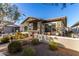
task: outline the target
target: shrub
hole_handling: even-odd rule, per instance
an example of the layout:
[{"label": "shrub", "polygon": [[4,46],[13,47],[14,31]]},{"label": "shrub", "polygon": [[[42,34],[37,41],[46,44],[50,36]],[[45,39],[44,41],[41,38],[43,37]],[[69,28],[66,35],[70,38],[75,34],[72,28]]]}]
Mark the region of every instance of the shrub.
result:
[{"label": "shrub", "polygon": [[9,42],[9,37],[4,37],[1,39],[1,43],[5,43]]},{"label": "shrub", "polygon": [[22,32],[16,32],[15,35],[15,39],[23,39],[27,37],[26,35],[21,33]]},{"label": "shrub", "polygon": [[18,41],[15,41],[11,42],[8,46],[8,52],[11,53],[16,53],[21,51],[22,50],[22,46],[20,42]]},{"label": "shrub", "polygon": [[32,39],[31,43],[34,45],[35,45],[39,44],[39,39],[38,39],[34,38],[36,39]]},{"label": "shrub", "polygon": [[10,40],[14,40],[15,38],[16,37],[12,35],[8,36],[10,37]]},{"label": "shrub", "polygon": [[20,32],[16,32],[15,35],[16,40],[17,39],[21,39],[22,37],[22,33]]},{"label": "shrub", "polygon": [[27,45],[29,43],[25,40],[22,40],[20,41],[22,45]]},{"label": "shrub", "polygon": [[26,47],[25,49],[24,47],[22,54],[25,56],[34,56],[36,52],[34,48],[30,47]]},{"label": "shrub", "polygon": [[56,42],[52,41],[50,42],[49,43],[49,48],[52,50],[57,50],[58,46]]},{"label": "shrub", "polygon": [[27,38],[28,36],[28,34],[24,34],[26,35]]}]

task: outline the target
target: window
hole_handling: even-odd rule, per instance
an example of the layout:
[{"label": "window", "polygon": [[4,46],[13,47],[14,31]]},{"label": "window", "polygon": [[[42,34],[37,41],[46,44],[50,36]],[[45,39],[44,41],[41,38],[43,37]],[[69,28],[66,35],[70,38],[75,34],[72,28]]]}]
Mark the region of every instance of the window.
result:
[{"label": "window", "polygon": [[50,32],[51,30],[51,26],[50,26],[47,24],[45,24],[45,32]]},{"label": "window", "polygon": [[37,30],[37,23],[33,23],[33,30]]},{"label": "window", "polygon": [[26,25],[24,28],[24,31],[28,31],[26,30],[28,29]]}]

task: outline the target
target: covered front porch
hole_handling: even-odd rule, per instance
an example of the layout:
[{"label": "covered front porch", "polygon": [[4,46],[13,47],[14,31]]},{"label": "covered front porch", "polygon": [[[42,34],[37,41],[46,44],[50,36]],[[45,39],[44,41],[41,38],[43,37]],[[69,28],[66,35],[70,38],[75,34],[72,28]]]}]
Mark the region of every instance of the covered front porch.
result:
[{"label": "covered front porch", "polygon": [[59,35],[61,33],[60,28],[62,27],[57,27],[57,22],[52,22],[54,21],[49,22],[45,20],[31,20],[33,21],[29,21],[28,28],[28,32],[32,35],[36,33],[37,34],[52,35]]},{"label": "covered front porch", "polygon": [[[28,28],[27,29],[27,31],[30,35],[32,35],[36,33],[37,34],[51,35],[58,35],[62,36],[63,34],[64,32],[65,34],[65,29],[67,26],[67,18],[66,17],[62,17],[53,19],[47,19],[47,20],[35,18],[33,17],[28,17],[23,23],[22,21],[22,25]],[[26,30],[25,28],[24,33],[25,31],[26,33],[25,29]]]}]

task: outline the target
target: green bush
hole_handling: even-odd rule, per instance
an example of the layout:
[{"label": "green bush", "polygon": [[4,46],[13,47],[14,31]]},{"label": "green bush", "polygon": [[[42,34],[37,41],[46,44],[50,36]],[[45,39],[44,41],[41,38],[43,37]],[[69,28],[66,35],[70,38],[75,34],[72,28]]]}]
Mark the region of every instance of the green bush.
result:
[{"label": "green bush", "polygon": [[22,40],[20,41],[22,45],[27,45],[29,43],[25,40]]},{"label": "green bush", "polygon": [[4,37],[1,39],[1,43],[5,43],[9,42],[9,37]]},{"label": "green bush", "polygon": [[11,42],[8,46],[8,52],[11,53],[16,53],[21,51],[22,50],[22,46],[20,42],[18,41],[15,41]]},{"label": "green bush", "polygon": [[50,42],[49,43],[49,48],[52,50],[57,50],[58,46],[58,44],[56,42],[52,41]]},{"label": "green bush", "polygon": [[39,39],[32,39],[31,43],[34,45],[40,44],[39,43]]},{"label": "green bush", "polygon": [[27,48],[24,48],[22,53],[24,57],[25,56],[34,56],[36,52],[34,48],[30,47],[25,47]]}]

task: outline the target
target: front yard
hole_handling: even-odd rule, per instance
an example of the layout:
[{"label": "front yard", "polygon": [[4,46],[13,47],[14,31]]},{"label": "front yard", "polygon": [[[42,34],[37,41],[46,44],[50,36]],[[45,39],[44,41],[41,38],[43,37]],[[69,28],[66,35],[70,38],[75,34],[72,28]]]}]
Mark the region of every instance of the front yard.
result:
[{"label": "front yard", "polygon": [[[60,48],[59,46],[58,50],[53,51],[49,49],[49,48],[48,44],[44,43],[41,43],[41,44],[33,46],[30,47],[33,47],[36,51],[36,55],[34,56],[79,56],[79,52],[74,51],[69,49],[64,48]],[[7,52],[3,54],[7,55],[5,56],[23,56],[22,53],[23,52],[19,52],[15,54],[10,54]],[[29,46],[30,45],[25,45],[24,48]]]},{"label": "front yard", "polygon": [[[32,53],[29,56],[79,56],[79,52],[75,51],[65,48],[58,47],[58,49],[55,50],[52,50],[49,48],[49,45],[47,43],[44,43],[42,42],[36,45],[31,44],[31,42],[29,42],[25,44],[24,42],[22,47],[23,47],[23,49],[25,49],[31,47],[31,50],[29,49],[29,50],[27,50],[28,52],[25,51],[24,53],[25,55],[23,55],[23,51],[17,52],[17,53],[11,54],[8,52],[8,50],[6,51],[6,53],[3,53],[8,56],[28,56],[28,53]],[[32,51],[34,49],[34,52],[29,52]],[[33,55],[33,53],[36,53]],[[25,41],[24,41],[25,42]],[[32,54],[32,55],[31,55]]]},{"label": "front yard", "polygon": [[[65,48],[65,46],[62,45],[62,44],[52,41],[47,42],[49,43],[44,42],[40,42],[39,39],[35,38],[31,37],[33,36],[29,37],[26,35],[25,34],[24,38],[21,33],[19,33],[14,36],[16,37],[12,36],[11,37],[11,38],[6,38],[8,37],[1,39],[2,41],[1,40],[2,44],[0,44],[0,50],[1,54],[3,52],[4,55],[7,56],[79,56],[79,52],[69,49]],[[12,42],[7,42],[9,41],[6,41],[10,39],[11,41]],[[64,47],[64,48],[61,47],[60,46],[60,45]],[[23,41],[22,37],[23,38],[25,39]],[[15,39],[17,40],[12,40]]]}]

